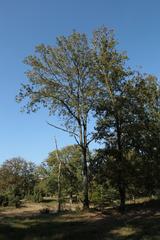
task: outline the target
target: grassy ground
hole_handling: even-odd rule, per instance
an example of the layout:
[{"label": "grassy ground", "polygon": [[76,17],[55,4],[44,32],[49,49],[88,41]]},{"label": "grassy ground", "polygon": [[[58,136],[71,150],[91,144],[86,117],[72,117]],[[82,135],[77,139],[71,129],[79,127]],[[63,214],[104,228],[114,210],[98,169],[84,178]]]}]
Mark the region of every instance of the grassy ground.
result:
[{"label": "grassy ground", "polygon": [[5,212],[0,211],[0,240],[59,240],[66,239],[70,240],[75,239],[75,240],[88,239],[93,240],[97,239],[116,240],[160,240],[160,201],[153,200],[145,203],[141,203],[134,205],[129,205],[126,213],[122,215],[115,209],[107,209],[102,213],[94,210],[85,213],[83,212],[67,212],[57,215],[56,213],[46,214],[39,214],[39,209],[45,205],[38,205],[36,210],[27,212],[22,208],[18,215],[10,209]]}]

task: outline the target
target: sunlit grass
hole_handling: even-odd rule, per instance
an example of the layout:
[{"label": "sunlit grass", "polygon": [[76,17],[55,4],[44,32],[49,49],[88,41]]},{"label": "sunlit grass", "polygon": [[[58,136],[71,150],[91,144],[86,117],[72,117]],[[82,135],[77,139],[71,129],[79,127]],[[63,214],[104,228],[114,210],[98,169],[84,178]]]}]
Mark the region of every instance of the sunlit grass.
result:
[{"label": "sunlit grass", "polygon": [[112,230],[110,233],[114,235],[122,237],[126,237],[131,236],[138,232],[139,231],[131,226],[127,226],[129,227],[123,227]]}]

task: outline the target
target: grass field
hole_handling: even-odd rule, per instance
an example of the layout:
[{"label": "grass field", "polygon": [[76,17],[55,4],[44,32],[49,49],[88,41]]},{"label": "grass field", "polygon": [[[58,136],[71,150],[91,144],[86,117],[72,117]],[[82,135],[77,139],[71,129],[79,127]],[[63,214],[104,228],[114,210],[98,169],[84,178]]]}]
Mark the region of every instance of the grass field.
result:
[{"label": "grass field", "polygon": [[116,240],[160,240],[160,202],[155,200],[134,205],[129,205],[126,213],[122,215],[115,209],[107,209],[102,213],[98,211],[92,210],[89,212],[66,212],[59,214],[53,212],[49,214],[40,214],[39,211],[45,205],[35,205],[33,204],[29,207],[23,207],[18,210],[12,209],[0,210],[0,240],[53,240],[60,240],[64,239],[73,240],[71,239],[79,240],[84,239],[93,240],[97,239]]}]

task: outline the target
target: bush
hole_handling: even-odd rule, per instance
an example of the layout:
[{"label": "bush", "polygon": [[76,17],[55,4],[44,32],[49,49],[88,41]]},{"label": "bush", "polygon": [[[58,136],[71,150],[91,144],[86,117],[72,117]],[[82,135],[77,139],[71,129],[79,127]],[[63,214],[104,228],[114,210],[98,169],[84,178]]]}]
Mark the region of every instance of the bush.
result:
[{"label": "bush", "polygon": [[18,196],[12,195],[10,195],[8,196],[9,206],[16,206],[14,207],[19,208],[21,205],[20,196],[16,195]]},{"label": "bush", "polygon": [[48,208],[44,208],[40,210],[40,213],[43,214],[49,214],[50,213],[50,209]]},{"label": "bush", "polygon": [[9,200],[7,196],[5,196],[4,199],[2,206],[5,207],[7,207],[9,204]]},{"label": "bush", "polygon": [[43,197],[41,193],[42,192],[35,192],[33,196],[33,200],[38,203],[42,202],[43,201]]},{"label": "bush", "polygon": [[16,208],[19,208],[21,205],[20,197],[18,196],[16,196],[14,200],[14,204]]},{"label": "bush", "polygon": [[0,206],[2,206],[4,200],[4,196],[2,195],[0,195]]},{"label": "bush", "polygon": [[0,206],[1,206],[5,207],[9,205],[9,203],[8,196],[2,195],[0,195]]}]

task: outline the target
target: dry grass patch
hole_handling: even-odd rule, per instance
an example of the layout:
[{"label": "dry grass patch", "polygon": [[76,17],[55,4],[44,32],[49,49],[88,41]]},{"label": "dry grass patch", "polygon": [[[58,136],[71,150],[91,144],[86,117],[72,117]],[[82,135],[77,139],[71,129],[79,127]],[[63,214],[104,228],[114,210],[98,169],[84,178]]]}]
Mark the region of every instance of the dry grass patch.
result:
[{"label": "dry grass patch", "polygon": [[112,234],[116,236],[123,237],[128,237],[133,235],[137,233],[138,232],[137,229],[134,228],[130,226],[126,227],[122,227],[117,229],[115,229],[109,232]]}]

